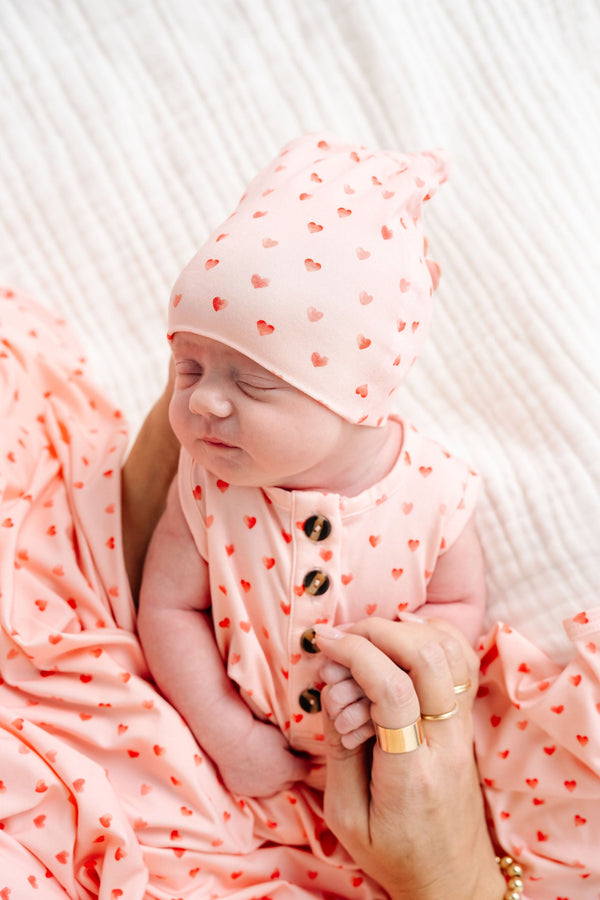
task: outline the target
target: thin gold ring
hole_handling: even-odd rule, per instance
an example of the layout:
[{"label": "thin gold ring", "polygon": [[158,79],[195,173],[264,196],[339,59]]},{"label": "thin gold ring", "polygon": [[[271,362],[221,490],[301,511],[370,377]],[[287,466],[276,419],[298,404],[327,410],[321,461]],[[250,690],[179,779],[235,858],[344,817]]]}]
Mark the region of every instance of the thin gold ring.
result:
[{"label": "thin gold ring", "polygon": [[386,728],[373,722],[379,747],[386,753],[400,754],[414,751],[424,742],[419,719],[405,727],[397,728]]},{"label": "thin gold ring", "polygon": [[431,715],[421,714],[421,719],[428,721],[439,721],[451,718],[457,713],[458,709],[458,704],[456,701],[453,708],[447,712],[435,715]]},{"label": "thin gold ring", "polygon": [[467,692],[471,687],[471,680],[468,680],[465,682],[454,686],[454,693],[457,695]]}]

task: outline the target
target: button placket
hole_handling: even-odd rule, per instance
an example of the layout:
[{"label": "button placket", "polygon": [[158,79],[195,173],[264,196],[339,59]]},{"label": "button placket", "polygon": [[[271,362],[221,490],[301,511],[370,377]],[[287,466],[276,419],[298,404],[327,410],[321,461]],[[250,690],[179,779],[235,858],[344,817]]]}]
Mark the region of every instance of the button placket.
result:
[{"label": "button placket", "polygon": [[313,625],[318,621],[333,621],[336,603],[336,570],[339,565],[337,546],[340,536],[338,496],[308,493],[299,497],[294,511],[296,551],[294,565],[296,587],[301,587],[294,605],[294,621],[292,625],[292,645],[300,655],[299,661],[290,668],[290,700],[292,711],[292,737],[309,746],[315,742],[322,727],[313,721],[313,715],[321,710],[319,683],[318,685],[319,650]]}]

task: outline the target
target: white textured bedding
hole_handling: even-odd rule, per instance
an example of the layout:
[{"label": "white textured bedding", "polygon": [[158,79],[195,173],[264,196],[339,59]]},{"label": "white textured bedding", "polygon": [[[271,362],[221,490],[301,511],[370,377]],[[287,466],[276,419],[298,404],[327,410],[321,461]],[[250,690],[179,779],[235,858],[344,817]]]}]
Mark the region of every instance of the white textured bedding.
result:
[{"label": "white textured bedding", "polygon": [[165,310],[170,286],[183,263],[237,201],[247,180],[287,141],[303,131],[333,129],[348,139],[408,150],[444,145],[453,153],[453,174],[428,211],[431,254],[443,269],[432,338],[398,401],[415,423],[470,457],[484,478],[478,521],[488,562],[491,619],[507,620],[561,662],[568,650],[559,625],[564,616],[597,604],[600,579],[600,309],[598,285],[600,281],[600,9],[594,0],[157,0],[0,0],[0,282],[22,288],[69,317],[90,353],[98,380],[124,409],[135,432],[162,383],[166,371]]}]

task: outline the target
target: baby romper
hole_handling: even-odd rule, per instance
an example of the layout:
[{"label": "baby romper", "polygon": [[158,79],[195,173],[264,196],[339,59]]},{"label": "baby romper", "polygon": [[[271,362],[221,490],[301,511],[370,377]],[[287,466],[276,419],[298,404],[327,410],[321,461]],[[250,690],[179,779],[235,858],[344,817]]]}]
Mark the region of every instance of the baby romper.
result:
[{"label": "baby romper", "polygon": [[207,473],[183,450],[178,474],[181,503],[199,552],[209,565],[213,617],[216,640],[228,672],[257,717],[277,724],[295,750],[308,752],[316,757],[310,784],[323,787],[322,756],[323,731],[320,712],[318,671],[322,662],[311,631],[315,623],[345,624],[373,615],[395,620],[403,611],[415,611],[425,602],[427,586],[438,558],[454,543],[474,510],[478,478],[467,463],[451,455],[441,445],[419,433],[402,419],[403,447],[391,472],[382,481],[350,499],[333,493],[234,486]]}]

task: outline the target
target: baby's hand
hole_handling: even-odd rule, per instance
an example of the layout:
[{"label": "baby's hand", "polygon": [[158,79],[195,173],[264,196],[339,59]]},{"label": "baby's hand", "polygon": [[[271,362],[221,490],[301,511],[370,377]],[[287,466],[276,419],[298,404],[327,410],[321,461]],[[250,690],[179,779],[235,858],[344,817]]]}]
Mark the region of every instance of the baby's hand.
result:
[{"label": "baby's hand", "polygon": [[290,749],[288,742],[276,727],[256,720],[249,733],[241,740],[235,757],[218,761],[219,771],[227,788],[235,794],[254,797],[269,797],[281,791],[289,789],[297,782],[305,778],[309,773],[311,765],[308,759],[294,754]]},{"label": "baby's hand", "polygon": [[326,684],[321,696],[325,711],[333,723],[336,730],[341,736],[341,744],[348,749],[355,749],[375,734],[370,714],[370,701],[353,678],[349,669],[333,662],[327,662],[321,667],[320,677]]}]

